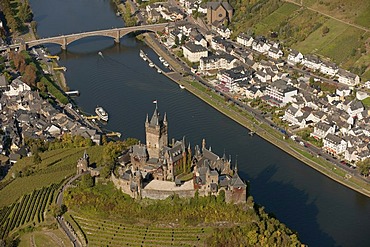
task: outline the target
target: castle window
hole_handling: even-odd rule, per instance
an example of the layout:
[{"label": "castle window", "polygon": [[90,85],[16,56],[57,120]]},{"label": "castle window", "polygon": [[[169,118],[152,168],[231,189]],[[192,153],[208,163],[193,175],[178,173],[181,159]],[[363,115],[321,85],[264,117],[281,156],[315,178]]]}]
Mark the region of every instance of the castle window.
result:
[{"label": "castle window", "polygon": [[222,17],[224,15],[221,13],[220,12],[219,17]]}]

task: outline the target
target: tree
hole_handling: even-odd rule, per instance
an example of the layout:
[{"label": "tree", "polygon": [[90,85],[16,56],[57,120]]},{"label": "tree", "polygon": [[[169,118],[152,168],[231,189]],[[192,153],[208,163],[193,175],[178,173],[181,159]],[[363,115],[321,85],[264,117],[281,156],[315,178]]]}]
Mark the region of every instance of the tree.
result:
[{"label": "tree", "polygon": [[42,160],[39,154],[38,149],[33,155],[33,163],[37,165],[38,164],[40,164]]},{"label": "tree", "polygon": [[54,203],[50,205],[50,210],[54,218],[55,217],[60,216],[64,214],[67,210],[67,209],[66,205],[63,204],[59,206],[58,204]]},{"label": "tree", "polygon": [[30,8],[28,1],[26,1],[20,6],[18,14],[19,19],[24,23],[32,21],[33,15]]},{"label": "tree", "polygon": [[94,186],[94,181],[93,177],[89,174],[84,174],[83,176],[82,174],[81,182],[80,184],[82,188],[90,188]]},{"label": "tree", "polygon": [[35,66],[30,64],[25,67],[25,70],[22,79],[26,84],[32,87],[35,87],[36,85],[36,79],[37,77],[36,72],[36,68]]},{"label": "tree", "polygon": [[325,35],[331,30],[326,26],[323,26],[322,30],[322,34]]},{"label": "tree", "polygon": [[135,145],[139,143],[138,139],[134,138],[127,138],[125,141],[126,146],[129,147]]},{"label": "tree", "polygon": [[370,158],[368,158],[362,161],[358,161],[356,164],[358,168],[361,175],[365,176],[369,176],[370,172]]},{"label": "tree", "polygon": [[225,202],[225,190],[221,189],[223,190],[220,190],[217,196],[217,203],[221,203],[221,204]]},{"label": "tree", "polygon": [[179,38],[176,34],[175,39],[174,41],[177,46],[180,44]]}]

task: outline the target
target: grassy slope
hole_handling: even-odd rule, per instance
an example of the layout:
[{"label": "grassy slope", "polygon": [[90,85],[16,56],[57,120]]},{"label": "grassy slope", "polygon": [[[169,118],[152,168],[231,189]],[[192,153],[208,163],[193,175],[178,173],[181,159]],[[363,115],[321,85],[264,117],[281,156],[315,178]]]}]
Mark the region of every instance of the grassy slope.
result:
[{"label": "grassy slope", "polygon": [[296,5],[287,3],[284,3],[281,7],[271,14],[265,17],[261,22],[257,23],[255,27],[256,33],[261,33],[268,34],[269,31],[275,29],[279,24],[281,22],[287,19],[290,14],[300,8]]},{"label": "grassy slope", "polygon": [[329,15],[344,21],[355,24],[370,28],[370,1],[366,0],[303,0],[303,5],[322,12]]}]

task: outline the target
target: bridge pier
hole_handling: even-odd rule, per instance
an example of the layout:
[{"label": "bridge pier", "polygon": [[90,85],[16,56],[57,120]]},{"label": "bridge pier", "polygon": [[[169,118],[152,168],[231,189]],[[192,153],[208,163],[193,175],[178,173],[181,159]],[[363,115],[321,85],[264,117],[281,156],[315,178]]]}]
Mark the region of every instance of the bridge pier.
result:
[{"label": "bridge pier", "polygon": [[61,47],[62,50],[66,50],[67,48],[67,38],[63,36],[62,40],[63,40]]},{"label": "bridge pier", "polygon": [[120,43],[120,36],[121,38],[120,34],[120,30],[118,30],[117,29],[116,34],[114,39],[115,43]]}]

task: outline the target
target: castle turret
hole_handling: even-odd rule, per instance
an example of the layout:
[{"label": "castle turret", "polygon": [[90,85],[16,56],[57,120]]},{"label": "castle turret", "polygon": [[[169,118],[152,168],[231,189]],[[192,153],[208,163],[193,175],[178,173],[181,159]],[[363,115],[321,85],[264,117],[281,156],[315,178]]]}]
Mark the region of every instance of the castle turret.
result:
[{"label": "castle turret", "polygon": [[160,155],[160,151],[161,151],[163,147],[168,145],[168,141],[167,124],[168,124],[166,114],[163,120],[160,117],[160,116],[156,103],[156,107],[152,116],[151,120],[149,122],[148,115],[145,123],[146,135],[146,144],[149,156],[149,158],[154,158],[158,159]]}]

